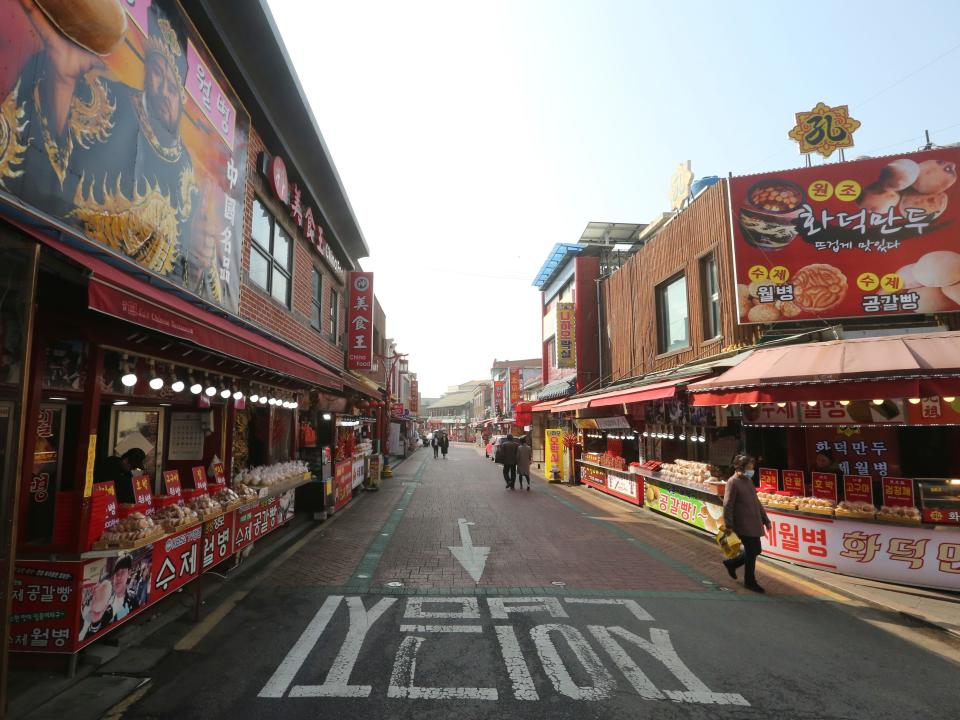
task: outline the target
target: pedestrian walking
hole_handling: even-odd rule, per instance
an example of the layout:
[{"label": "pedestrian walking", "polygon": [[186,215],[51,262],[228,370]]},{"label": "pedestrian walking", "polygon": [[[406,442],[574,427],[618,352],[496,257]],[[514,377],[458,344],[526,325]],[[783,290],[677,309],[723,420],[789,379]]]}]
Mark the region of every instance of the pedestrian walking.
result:
[{"label": "pedestrian walking", "polygon": [[503,468],[503,475],[507,489],[514,489],[516,481],[517,465],[517,458],[519,446],[510,433],[501,444],[498,451]]},{"label": "pedestrian walking", "polygon": [[434,459],[438,459],[439,455],[439,451],[440,443],[438,437],[438,433],[434,432],[431,440],[431,444],[433,451]]},{"label": "pedestrian walking", "polygon": [[528,493],[530,489],[530,467],[532,455],[532,449],[528,443],[528,437],[525,436],[518,439],[519,445],[517,452],[517,474],[519,478],[520,489],[523,489],[523,481],[526,477]]},{"label": "pedestrian walking", "polygon": [[440,447],[443,459],[446,460],[449,448],[449,439],[445,431],[441,436]]},{"label": "pedestrian walking", "polygon": [[733,462],[734,473],[727,482],[724,495],[723,512],[725,528],[734,531],[742,541],[743,552],[735,558],[723,560],[730,577],[737,579],[736,569],[745,566],[744,587],[760,594],[766,591],[756,582],[755,571],[756,559],[761,553],[761,539],[765,528],[769,529],[771,523],[758,499],[752,480],[755,470],[755,460],[748,455],[738,455]]}]

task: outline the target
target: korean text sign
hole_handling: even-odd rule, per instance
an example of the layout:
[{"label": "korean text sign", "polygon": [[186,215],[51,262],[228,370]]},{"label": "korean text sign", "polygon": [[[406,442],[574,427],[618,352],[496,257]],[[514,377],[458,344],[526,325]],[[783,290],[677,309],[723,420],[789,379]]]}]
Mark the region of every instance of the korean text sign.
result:
[{"label": "korean text sign", "polygon": [[[239,304],[249,117],[185,13],[174,0],[126,0],[122,3],[46,3],[43,14],[9,5],[0,34],[0,102],[13,110],[0,115],[0,137],[11,139],[0,146],[0,192],[16,197],[96,244],[109,249],[177,287],[236,314]],[[128,16],[125,30],[93,53],[72,37],[70,27],[112,27],[100,14],[111,5],[123,6]],[[71,45],[73,64],[103,68],[87,74],[77,74],[57,49],[64,43]],[[164,84],[146,82],[155,68],[170,80],[177,92],[163,92]],[[47,87],[51,81],[63,90],[55,95]],[[45,128],[63,127],[54,139]],[[48,102],[33,102],[35,97],[48,97]]]},{"label": "korean text sign", "polygon": [[348,339],[347,352],[347,368],[352,369],[368,370],[372,367],[373,305],[373,272],[352,272],[348,273],[349,291],[348,320],[347,335]]},{"label": "korean text sign", "polygon": [[892,506],[902,506],[913,507],[915,503],[913,491],[913,481],[907,478],[887,477],[882,477],[882,495],[883,505]]},{"label": "korean text sign", "polygon": [[812,496],[816,498],[827,499],[836,502],[838,493],[837,486],[837,477],[835,473],[812,471],[811,476]]},{"label": "korean text sign", "polygon": [[798,495],[805,495],[805,491],[804,472],[799,470],[783,470],[783,490],[792,492]]},{"label": "korean text sign", "polygon": [[521,401],[522,372],[520,368],[511,368],[509,372],[509,392],[510,404],[515,405]]},{"label": "korean text sign", "polygon": [[563,430],[559,429],[545,429],[545,436],[546,460],[545,464],[546,476],[548,480],[564,477],[564,457]]},{"label": "korean text sign", "polygon": [[556,330],[557,368],[571,368],[576,367],[576,340],[575,303],[558,303],[556,311],[557,325]]},{"label": "korean text sign", "polygon": [[956,185],[960,148],[947,148],[895,156],[826,165],[732,179],[729,186],[740,323],[762,323],[814,319],[865,317],[959,311],[960,303],[960,253],[954,252],[960,238],[960,186]]},{"label": "korean text sign", "polygon": [[494,386],[494,408],[495,414],[499,415],[503,413],[505,400],[504,396],[505,392],[505,381],[499,380],[495,380],[493,384]]}]

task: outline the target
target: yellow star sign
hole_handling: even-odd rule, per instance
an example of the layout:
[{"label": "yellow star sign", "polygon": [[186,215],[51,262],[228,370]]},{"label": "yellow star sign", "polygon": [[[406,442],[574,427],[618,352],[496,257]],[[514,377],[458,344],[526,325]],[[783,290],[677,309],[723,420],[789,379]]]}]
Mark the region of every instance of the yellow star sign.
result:
[{"label": "yellow star sign", "polygon": [[827,158],[838,148],[854,147],[853,134],[860,126],[860,122],[850,117],[847,104],[831,108],[820,101],[810,112],[795,113],[797,125],[788,133],[790,138],[798,142],[802,154],[817,152]]}]

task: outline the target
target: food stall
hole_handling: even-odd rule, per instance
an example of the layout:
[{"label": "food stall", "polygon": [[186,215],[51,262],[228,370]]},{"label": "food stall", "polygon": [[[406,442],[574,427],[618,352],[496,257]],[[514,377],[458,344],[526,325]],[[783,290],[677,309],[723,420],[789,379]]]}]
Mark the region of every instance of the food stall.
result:
[{"label": "food stall", "polygon": [[578,430],[577,444],[581,449],[580,456],[576,461],[580,483],[636,505],[643,505],[643,479],[634,471],[642,460],[638,432],[633,430],[624,416],[613,417],[585,418],[575,420]]}]

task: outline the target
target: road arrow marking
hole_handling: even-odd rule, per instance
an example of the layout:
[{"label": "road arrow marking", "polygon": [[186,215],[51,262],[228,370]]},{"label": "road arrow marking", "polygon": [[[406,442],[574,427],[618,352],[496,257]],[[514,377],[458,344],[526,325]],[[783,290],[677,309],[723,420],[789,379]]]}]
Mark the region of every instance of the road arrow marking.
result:
[{"label": "road arrow marking", "polygon": [[452,546],[447,547],[476,583],[480,581],[490,549],[489,547],[474,546],[470,535],[469,526],[475,524],[460,517],[458,523],[462,545],[458,547]]}]

